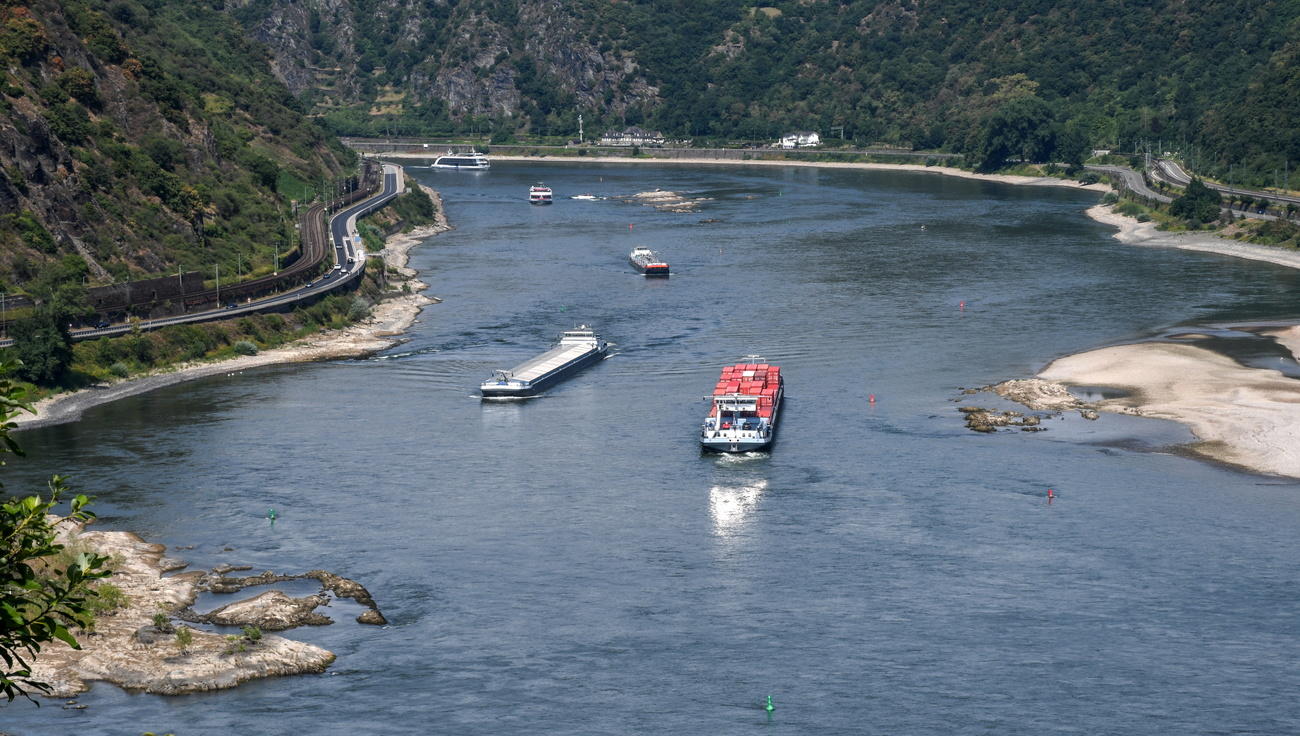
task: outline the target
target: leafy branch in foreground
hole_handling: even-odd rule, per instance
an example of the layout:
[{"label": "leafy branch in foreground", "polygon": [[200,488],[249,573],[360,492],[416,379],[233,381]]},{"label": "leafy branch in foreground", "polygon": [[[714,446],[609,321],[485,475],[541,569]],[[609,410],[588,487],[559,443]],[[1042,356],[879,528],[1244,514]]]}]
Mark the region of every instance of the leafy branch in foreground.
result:
[{"label": "leafy branch in foreground", "polygon": [[[57,639],[74,648],[81,648],[68,627],[89,625],[93,616],[90,599],[95,595],[89,584],[110,574],[106,567],[109,558],[84,552],[62,566],[53,561],[63,547],[55,538],[59,524],[81,524],[94,517],[85,507],[89,500],[83,494],[71,498],[69,514],[61,518],[50,515],[68,492],[63,478],[56,475],[48,483],[48,496],[35,495],[12,498],[0,505],[0,663],[0,692],[10,701],[20,696],[31,700],[31,691],[49,692],[51,686],[33,678],[30,661],[45,644]],[[30,410],[23,389],[10,378],[17,366],[12,362],[0,364],[0,453],[24,454],[10,434],[16,425],[12,420],[19,411]]]}]

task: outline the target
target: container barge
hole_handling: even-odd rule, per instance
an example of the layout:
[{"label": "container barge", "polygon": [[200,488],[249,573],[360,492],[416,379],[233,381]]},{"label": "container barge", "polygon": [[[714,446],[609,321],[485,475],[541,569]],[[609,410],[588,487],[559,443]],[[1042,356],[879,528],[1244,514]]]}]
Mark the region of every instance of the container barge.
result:
[{"label": "container barge", "polygon": [[779,412],[782,404],[784,383],[779,366],[770,365],[757,356],[747,356],[742,362],[724,367],[711,397],[710,410],[701,428],[700,441],[704,450],[719,452],[750,452],[765,449],[774,441]]},{"label": "container barge", "polygon": [[651,249],[644,247],[635,247],[629,255],[629,262],[639,272],[648,277],[669,277],[669,264],[665,262]]},{"label": "container barge", "polygon": [[563,332],[557,344],[546,352],[508,370],[495,370],[493,377],[480,384],[482,399],[520,399],[534,396],[561,379],[583,367],[602,358],[608,350],[608,343],[600,339],[588,325],[581,325],[576,328]]}]

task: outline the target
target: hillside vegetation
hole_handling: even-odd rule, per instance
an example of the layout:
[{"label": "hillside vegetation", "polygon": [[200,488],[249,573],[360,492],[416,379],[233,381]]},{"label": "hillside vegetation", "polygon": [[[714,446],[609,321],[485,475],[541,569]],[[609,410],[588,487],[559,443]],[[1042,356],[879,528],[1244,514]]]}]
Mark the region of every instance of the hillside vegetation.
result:
[{"label": "hillside vegetation", "polygon": [[251,0],[230,5],[252,35],[272,45],[277,73],[344,134],[492,133],[497,141],[519,134],[575,137],[581,112],[589,135],[608,127],[639,123],[674,137],[728,141],[769,141],[792,129],[809,129],[851,141],[961,152],[988,169],[1015,158],[1068,160],[1091,148],[1180,150],[1204,175],[1228,175],[1243,184],[1274,185],[1300,158],[1300,5],[1290,0],[1160,0],[1156,2],[1009,0],[898,0],[849,2],[712,0],[431,0]]},{"label": "hillside vegetation", "polygon": [[302,198],[351,167],[352,155],[299,110],[299,103],[271,73],[264,48],[250,41],[234,21],[210,3],[155,0],[0,0],[0,245],[0,291],[44,298],[71,273],[90,285],[193,270],[211,271],[219,264],[225,277],[271,268],[276,246],[287,251],[294,233],[290,197]]}]

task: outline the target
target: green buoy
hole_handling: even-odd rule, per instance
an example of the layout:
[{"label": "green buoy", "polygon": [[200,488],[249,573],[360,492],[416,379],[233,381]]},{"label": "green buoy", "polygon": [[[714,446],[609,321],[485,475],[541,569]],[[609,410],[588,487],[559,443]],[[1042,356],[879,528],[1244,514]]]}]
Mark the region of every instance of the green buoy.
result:
[{"label": "green buoy", "polygon": [[276,511],[272,508],[268,508],[267,517],[270,521],[270,525],[273,526],[277,517]]},{"label": "green buoy", "polygon": [[764,708],[770,718],[772,713],[774,710],[774,706],[771,695],[767,695],[766,699],[766,703]]}]

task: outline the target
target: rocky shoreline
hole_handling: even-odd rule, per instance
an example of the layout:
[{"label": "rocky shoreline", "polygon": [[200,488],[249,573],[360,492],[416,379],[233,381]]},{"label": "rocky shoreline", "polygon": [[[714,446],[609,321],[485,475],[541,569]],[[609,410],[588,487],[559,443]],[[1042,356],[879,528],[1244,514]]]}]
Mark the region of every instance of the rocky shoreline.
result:
[{"label": "rocky shoreline", "polygon": [[[357,621],[375,624],[387,623],[369,593],[358,583],[318,569],[299,575],[278,575],[272,572],[244,578],[226,578],[222,571],[169,573],[186,567],[186,563],[166,556],[165,546],[146,542],[132,532],[94,531],[63,525],[59,532],[59,542],[71,548],[89,550],[110,558],[114,573],[106,582],[120,589],[125,603],[121,608],[98,614],[92,631],[75,632],[82,649],[76,650],[59,641],[47,644],[33,662],[33,677],[52,686],[49,698],[72,698],[89,689],[89,681],[107,681],[129,690],[158,694],[177,694],[223,689],[257,678],[322,672],[336,659],[334,654],[318,646],[260,632],[284,630],[302,625],[326,625],[333,621],[315,611],[337,597],[349,597],[369,608]],[[323,587],[318,594],[294,599],[276,590],[226,605],[204,616],[191,609],[201,591],[231,593],[248,587],[304,578],[318,579]],[[223,634],[174,623],[173,618],[191,622],[246,627],[241,634]]]},{"label": "rocky shoreline", "polygon": [[345,329],[323,332],[281,347],[227,360],[184,364],[153,374],[120,380],[50,397],[36,403],[34,414],[23,414],[13,420],[20,430],[78,420],[86,409],[174,384],[215,375],[230,374],[265,365],[363,357],[388,348],[400,342],[400,336],[414,323],[421,309],[442,300],[421,294],[429,285],[415,279],[417,272],[407,266],[411,249],[429,237],[450,230],[441,198],[435,190],[420,185],[438,206],[434,224],[389,237],[382,252],[384,261],[409,280],[410,293],[391,296],[375,304],[370,317]]}]

